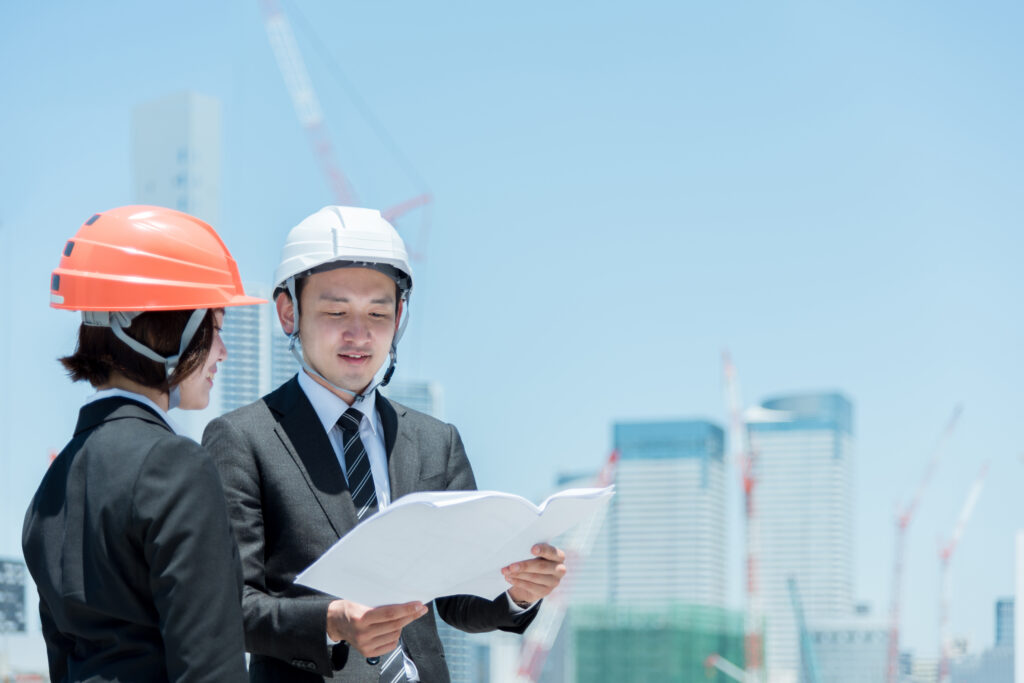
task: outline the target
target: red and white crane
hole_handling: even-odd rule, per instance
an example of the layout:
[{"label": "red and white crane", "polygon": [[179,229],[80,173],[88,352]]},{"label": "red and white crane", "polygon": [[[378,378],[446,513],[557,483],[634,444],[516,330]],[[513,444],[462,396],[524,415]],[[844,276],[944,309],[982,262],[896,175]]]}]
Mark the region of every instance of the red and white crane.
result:
[{"label": "red and white crane", "polygon": [[989,468],[989,463],[985,462],[970,489],[950,538],[939,550],[941,579],[940,608],[940,657],[938,683],[944,683],[949,680],[949,665],[952,643],[949,631],[949,610],[952,592],[949,568],[951,559],[979,497]]},{"label": "red and white crane", "polygon": [[744,498],[745,526],[746,601],[744,646],[745,666],[745,680],[749,683],[761,683],[764,679],[763,652],[763,621],[764,609],[759,581],[760,542],[759,519],[755,504],[755,490],[757,482],[755,472],[756,454],[750,443],[749,432],[744,417],[736,371],[728,351],[722,352],[724,386],[730,417],[729,429],[730,459],[740,470]]},{"label": "red and white crane", "polygon": [[[323,111],[297,43],[289,21],[276,0],[260,0],[267,36],[291,99],[298,119],[308,136],[318,163],[329,184],[335,202],[344,205],[358,205],[358,201],[351,183],[337,163],[334,148],[325,125]],[[424,192],[382,211],[382,215],[392,222],[407,212],[430,203],[432,199],[430,192]],[[411,254],[414,258],[422,258],[422,248],[413,250]]]},{"label": "red and white crane", "polygon": [[889,637],[887,663],[887,683],[897,683],[898,678],[901,584],[907,530],[923,494],[935,470],[947,442],[953,431],[962,411],[962,405],[957,405],[932,453],[923,476],[908,506],[902,511],[897,511],[895,520],[896,528],[892,591],[891,595]]}]

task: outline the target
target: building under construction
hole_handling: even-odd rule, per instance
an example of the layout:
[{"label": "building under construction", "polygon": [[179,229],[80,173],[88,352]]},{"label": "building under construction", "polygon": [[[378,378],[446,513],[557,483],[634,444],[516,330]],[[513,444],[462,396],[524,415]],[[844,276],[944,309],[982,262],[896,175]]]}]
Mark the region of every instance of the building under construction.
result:
[{"label": "building under construction", "polygon": [[569,619],[572,641],[571,655],[576,681],[619,683],[627,682],[668,681],[711,683],[725,683],[732,680],[724,674],[705,666],[709,653],[718,653],[727,660],[743,665],[744,621],[741,613],[714,606],[666,603],[660,606],[638,607],[626,605],[576,605],[570,610]]}]

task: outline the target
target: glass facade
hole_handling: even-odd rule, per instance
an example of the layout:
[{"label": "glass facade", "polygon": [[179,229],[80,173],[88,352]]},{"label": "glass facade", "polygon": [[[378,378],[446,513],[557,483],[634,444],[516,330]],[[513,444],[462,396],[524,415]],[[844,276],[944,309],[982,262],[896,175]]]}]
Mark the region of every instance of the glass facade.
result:
[{"label": "glass facade", "polygon": [[848,617],[853,614],[852,583],[852,459],[853,453],[852,404],[843,396],[835,393],[786,396],[765,401],[760,408],[749,411],[747,418],[751,447],[755,457],[753,506],[758,516],[757,562],[761,607],[765,621],[765,662],[770,681],[797,681],[800,664],[799,639],[787,582],[791,576],[798,582],[806,623],[813,625],[823,620]]},{"label": "glass facade", "polygon": [[732,680],[722,673],[705,665],[710,654],[716,654],[738,666],[743,666],[743,619],[742,614],[711,606],[665,604],[645,608],[622,605],[594,605],[573,607],[571,614],[575,649],[574,666],[578,683],[647,683],[653,681],[675,681],[699,683],[726,683]]},{"label": "glass facade", "polygon": [[668,421],[660,422],[617,423],[614,427],[614,444],[620,455],[616,473],[616,493],[594,547],[580,571],[572,600],[637,605],[661,604],[667,601],[724,607],[726,600],[726,516],[723,435],[721,428],[707,421]]}]

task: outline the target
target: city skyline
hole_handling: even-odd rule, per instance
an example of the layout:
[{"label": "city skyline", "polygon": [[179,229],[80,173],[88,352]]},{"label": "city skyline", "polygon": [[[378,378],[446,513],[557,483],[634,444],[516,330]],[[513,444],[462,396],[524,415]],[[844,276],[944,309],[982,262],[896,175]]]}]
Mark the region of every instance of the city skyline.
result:
[{"label": "city skyline", "polygon": [[[911,497],[951,410],[962,401],[965,410],[908,533],[903,643],[922,655],[938,649],[938,541],[948,537],[970,482],[985,459],[993,460],[988,482],[954,559],[951,630],[980,650],[994,641],[991,604],[1012,592],[1012,531],[1024,524],[1015,502],[1024,474],[1016,419],[1024,384],[1019,261],[1024,142],[1017,122],[1020,7],[1003,2],[980,8],[910,5],[683,7],[651,2],[624,14],[614,5],[531,7],[508,16],[460,4],[439,12],[404,2],[392,7],[304,4],[305,23],[287,3],[343,165],[365,204],[388,207],[422,189],[400,167],[410,159],[437,199],[426,215],[412,213],[398,224],[412,244],[429,235],[416,275],[410,330],[400,348],[398,379],[438,379],[445,387],[446,417],[460,427],[481,486],[541,498],[558,471],[593,469],[607,454],[615,421],[695,418],[727,424],[718,353],[727,345],[734,355],[747,407],[778,393],[840,390],[857,405],[857,442],[854,597],[887,614],[895,511]],[[87,387],[70,385],[53,360],[73,345],[75,316],[46,308],[44,284],[66,239],[91,213],[133,201],[129,164],[132,108],[175,91],[198,90],[223,101],[223,197],[219,229],[248,282],[268,282],[286,229],[332,199],[290,104],[254,2],[212,8],[195,2],[158,10],[123,2],[101,11],[66,4],[6,7],[0,53],[13,101],[3,114],[7,163],[0,167],[0,286],[13,293],[1,346],[5,384],[1,477],[18,488],[1,503],[0,555],[17,556],[22,513],[51,449],[63,445]],[[337,76],[338,65],[404,153],[399,161],[357,114]],[[731,465],[726,474],[730,530],[742,527],[737,475]],[[742,604],[739,545],[730,548],[730,604]],[[508,417],[508,406],[542,407],[529,434]],[[49,46],[82,46],[73,60]],[[321,50],[302,23],[316,25]]]}]

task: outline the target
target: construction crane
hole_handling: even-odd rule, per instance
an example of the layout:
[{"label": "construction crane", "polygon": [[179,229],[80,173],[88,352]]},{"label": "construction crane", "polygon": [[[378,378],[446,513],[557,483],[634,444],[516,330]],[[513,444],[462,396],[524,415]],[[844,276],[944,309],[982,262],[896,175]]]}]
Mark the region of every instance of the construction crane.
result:
[{"label": "construction crane", "polygon": [[[291,25],[276,0],[261,0],[261,7],[268,39],[292,101],[298,119],[308,136],[318,163],[327,180],[336,202],[343,205],[357,205],[358,201],[351,183],[336,162],[335,152],[326,128],[322,109],[295,38]],[[430,203],[433,198],[428,191],[381,211],[384,218],[392,222],[407,212]],[[423,248],[412,250],[413,258],[422,258]]]},{"label": "construction crane", "polygon": [[745,528],[746,603],[744,648],[746,671],[744,680],[750,683],[760,683],[764,680],[763,653],[763,607],[758,575],[760,531],[754,496],[756,484],[756,454],[750,445],[749,432],[744,419],[736,371],[728,351],[724,350],[722,354],[724,386],[730,417],[729,437],[730,445],[730,458],[740,470],[744,498]]},{"label": "construction crane", "polygon": [[[578,576],[580,567],[593,545],[605,517],[606,507],[602,512],[595,515],[575,529],[562,545],[566,555],[566,564],[573,568],[545,600],[544,609],[540,611],[524,638],[520,653],[520,662],[516,676],[517,683],[535,683],[539,680],[544,664],[564,621],[573,579]],[[603,488],[615,482],[619,454],[616,449],[610,455],[594,480],[594,487]]]},{"label": "construction crane", "polygon": [[944,683],[949,680],[949,666],[952,642],[949,631],[949,611],[951,599],[951,582],[949,568],[951,559],[979,497],[989,468],[989,463],[985,462],[970,489],[962,508],[950,538],[939,550],[941,581],[940,606],[940,655],[938,683]]},{"label": "construction crane", "polygon": [[923,476],[908,506],[902,511],[898,510],[895,518],[896,528],[892,591],[891,596],[889,637],[887,663],[887,683],[897,683],[898,676],[901,584],[907,530],[923,494],[935,470],[945,446],[954,429],[962,411],[962,405],[957,405],[932,453]]},{"label": "construction crane", "polygon": [[817,662],[815,650],[808,631],[795,577],[790,576],[787,580],[790,597],[799,636],[801,667],[803,675],[800,679],[807,683],[821,683]]}]

